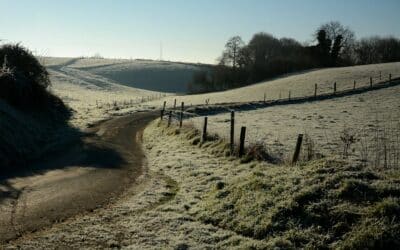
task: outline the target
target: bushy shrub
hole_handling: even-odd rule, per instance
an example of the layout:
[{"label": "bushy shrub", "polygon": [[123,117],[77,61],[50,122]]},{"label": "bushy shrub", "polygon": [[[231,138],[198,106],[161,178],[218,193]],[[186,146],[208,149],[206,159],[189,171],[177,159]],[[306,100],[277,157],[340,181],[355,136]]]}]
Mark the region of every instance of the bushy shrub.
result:
[{"label": "bushy shrub", "polygon": [[12,106],[22,110],[48,110],[67,111],[68,109],[59,98],[51,94],[48,90],[50,84],[49,75],[45,67],[41,65],[34,55],[27,49],[17,44],[7,44],[0,47],[0,99],[2,99]]},{"label": "bushy shrub", "polygon": [[47,88],[50,84],[49,75],[45,67],[41,65],[34,55],[27,49],[22,46],[18,44],[6,44],[0,47],[0,65],[8,68],[14,71],[17,71],[21,74],[27,79],[30,79],[31,82],[44,88]]}]

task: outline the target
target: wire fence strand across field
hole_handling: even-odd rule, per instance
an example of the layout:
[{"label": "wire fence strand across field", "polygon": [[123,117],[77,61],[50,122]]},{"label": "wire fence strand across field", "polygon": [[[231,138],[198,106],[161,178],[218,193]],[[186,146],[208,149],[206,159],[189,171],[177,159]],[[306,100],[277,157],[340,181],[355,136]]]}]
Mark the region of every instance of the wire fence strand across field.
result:
[{"label": "wire fence strand across field", "polygon": [[[343,90],[337,90],[341,87],[335,82],[333,81],[332,92],[318,93],[318,84],[315,84],[313,94],[309,96],[297,97],[292,96],[293,91],[292,90],[288,92],[288,97],[274,100],[266,100],[266,95],[264,92],[262,101],[258,101],[243,103],[223,103],[211,105],[209,104],[209,100],[206,99],[206,105],[196,105],[185,109],[184,101],[181,104],[180,109],[177,109],[177,100],[174,98],[173,106],[168,110],[166,101],[164,101],[160,116],[161,120],[167,119],[168,127],[177,122],[181,128],[184,119],[206,116],[204,118],[202,133],[202,142],[207,141],[208,116],[216,115],[220,113],[230,112],[229,142],[231,155],[233,155],[236,147],[234,135],[235,127],[235,110],[246,111],[280,105],[298,104],[325,100],[359,94],[374,90],[400,85],[400,78],[393,78],[390,73],[386,81],[374,81],[374,77],[370,77],[368,83],[357,84],[354,80],[352,88],[348,88]],[[298,134],[297,143],[293,146],[294,152],[290,160],[291,163],[295,163],[299,160],[299,156],[303,140],[303,134]],[[237,155],[241,157],[245,154],[244,145],[245,141],[246,127],[242,126],[240,136]],[[380,73],[378,79],[382,79],[382,74]]]}]

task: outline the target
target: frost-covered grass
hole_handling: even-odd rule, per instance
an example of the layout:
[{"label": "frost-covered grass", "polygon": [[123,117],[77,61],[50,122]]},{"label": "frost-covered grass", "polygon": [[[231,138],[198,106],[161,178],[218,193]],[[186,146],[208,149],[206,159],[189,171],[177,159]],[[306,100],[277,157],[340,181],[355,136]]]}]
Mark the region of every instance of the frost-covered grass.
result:
[{"label": "frost-covered grass", "polygon": [[[144,90],[140,88],[163,89],[162,86],[152,86],[144,84],[149,80],[172,86],[179,77],[190,78],[188,74],[197,69],[195,64],[188,64],[140,60],[77,58],[42,58],[43,62],[49,67],[53,84],[53,91],[78,112],[74,120],[74,124],[84,127],[92,122],[109,117],[114,114],[119,115],[134,112],[138,110],[147,110],[161,107],[165,100],[170,108],[176,98],[178,104],[185,101],[185,106],[204,104],[207,99],[212,104],[230,102],[246,102],[263,100],[264,92],[268,100],[280,98],[286,98],[290,89],[292,97],[314,94],[314,84],[318,82],[318,93],[332,92],[333,81],[336,81],[338,90],[353,88],[353,81],[357,80],[357,87],[369,85],[369,77],[373,76],[375,81],[379,81],[379,72],[382,72],[382,80],[386,79],[391,72],[393,78],[400,76],[400,63],[392,63],[316,70],[284,76],[276,79],[245,87],[222,92],[194,95],[174,95],[161,92]],[[134,86],[137,82],[139,88],[131,88],[125,85]],[[164,72],[162,76],[155,73],[160,71]],[[175,72],[181,72],[178,77]]]},{"label": "frost-covered grass", "polygon": [[[343,136],[347,134],[354,137],[354,141],[347,150],[347,156],[356,159],[362,159],[375,160],[377,154],[382,155],[381,151],[384,146],[391,150],[393,162],[400,156],[400,126],[399,122],[400,116],[400,86],[388,88],[340,98],[308,103],[269,107],[250,111],[237,111],[235,117],[236,124],[235,137],[238,141],[241,126],[247,126],[246,144],[260,143],[265,144],[267,149],[278,154],[283,154],[282,158],[290,158],[293,153],[298,134],[306,134],[311,142],[305,144],[304,151],[311,145],[314,152],[326,155],[334,154],[339,155],[343,154],[345,144]],[[208,117],[208,130],[212,133],[216,133],[225,138],[229,138],[230,128],[230,113],[224,113]],[[190,119],[200,129],[203,125],[203,117]],[[383,156],[382,156],[380,160],[383,165]],[[382,138],[387,138],[386,142]]]},{"label": "frost-covered grass", "polygon": [[10,246],[25,248],[50,248],[67,246],[71,248],[89,248],[174,249],[272,249],[278,247],[286,249],[303,248],[361,249],[378,247],[394,248],[399,247],[400,222],[396,215],[400,212],[399,198],[400,194],[399,182],[400,175],[398,169],[376,169],[347,164],[334,158],[310,162],[306,164],[295,166],[282,166],[256,162],[242,163],[237,159],[224,156],[224,147],[222,141],[211,141],[200,146],[197,139],[200,135],[189,126],[177,131],[176,126],[168,128],[155,121],[143,132],[144,147],[148,160],[148,169],[139,181],[137,186],[130,188],[116,204],[59,224],[49,229],[29,235],[11,243]]},{"label": "frost-covered grass", "polygon": [[73,69],[77,71],[88,73],[105,78],[122,85],[142,89],[163,92],[176,93],[174,92],[186,93],[188,89],[188,84],[191,82],[193,74],[201,69],[205,69],[209,66],[198,64],[162,61],[144,60],[112,59],[90,58],[69,58],[69,60],[65,58],[48,58],[44,57],[40,59],[51,69]]},{"label": "frost-covered grass", "polygon": [[376,170],[350,165],[343,162],[322,160],[296,167],[286,166],[257,166],[250,170],[248,174],[240,176],[219,185],[209,192],[206,199],[200,204],[199,216],[203,221],[223,228],[232,230],[242,235],[262,240],[285,249],[311,248],[316,249],[326,248],[341,249],[394,249],[400,246],[398,239],[400,235],[400,222],[397,215],[400,211],[400,186],[395,184],[399,181],[399,170]]},{"label": "frost-covered grass", "polygon": [[127,87],[119,84],[109,79],[83,71],[67,67],[63,67],[58,70],[54,69],[49,69],[52,86],[52,91],[57,95],[68,105],[76,111],[71,123],[80,128],[84,128],[89,124],[93,122],[111,117],[113,112],[128,107],[134,107],[135,110],[143,108],[142,105],[150,100],[158,99],[165,95],[162,93]]},{"label": "frost-covered grass", "polygon": [[[294,89],[292,96],[301,93],[308,95],[313,94],[314,82],[322,83],[318,88],[319,92],[331,91],[332,83],[330,79],[337,81],[338,90],[353,87],[353,80],[357,81],[359,87],[362,80],[368,86],[371,73],[378,78],[381,71],[383,79],[391,72],[393,78],[400,75],[400,63],[394,63],[316,70],[296,74],[234,90],[199,95],[179,96],[171,95],[165,97],[165,93],[155,92],[123,86],[119,81],[111,80],[108,76],[121,77],[127,72],[133,73],[149,67],[188,67],[184,65],[151,61],[118,60],[104,59],[55,59],[48,59],[52,66],[50,71],[53,84],[53,91],[76,111],[72,121],[73,125],[83,128],[99,120],[108,118],[114,115],[122,115],[142,110],[161,109],[163,101],[167,101],[167,107],[172,107],[175,98],[179,106],[182,100],[186,106],[204,104],[206,99],[212,104],[219,102],[244,102],[261,100],[265,91],[268,99],[279,98],[280,89]],[[396,128],[399,117],[399,86],[351,96],[306,104],[279,106],[250,111],[237,112],[236,117],[237,128],[235,138],[239,137],[240,126],[248,127],[246,144],[264,144],[271,153],[284,159],[290,158],[299,132],[307,135],[315,153],[328,155],[333,152],[337,154],[343,152],[344,146],[341,137],[346,131],[357,138],[357,142],[350,146],[347,156],[357,159],[368,157],[378,151],[373,148],[372,142],[377,143],[377,131],[391,127],[394,136],[399,132]],[[229,113],[209,117],[209,131],[224,137],[229,136]],[[202,117],[193,121],[200,129],[202,125]],[[381,121],[387,121],[384,125]]]},{"label": "frost-covered grass", "polygon": [[[357,83],[356,87],[369,86],[369,78],[372,77],[374,82],[379,81],[379,72],[382,72],[382,81],[388,79],[389,73],[393,74],[391,78],[400,77],[400,62],[392,63],[367,65],[348,67],[320,69],[296,73],[289,75],[280,77],[274,80],[270,80],[256,84],[240,88],[219,92],[203,94],[183,96],[171,97],[165,98],[169,105],[173,105],[173,99],[177,99],[179,104],[182,100],[187,105],[191,105],[204,104],[208,98],[210,104],[235,102],[243,102],[262,101],[265,93],[267,100],[274,100],[288,97],[288,92],[291,91],[291,97],[313,96],[314,92],[314,85],[318,82],[318,93],[333,93],[333,83],[337,81],[337,91],[353,88],[353,82],[355,79]],[[160,108],[163,100],[153,103]]]}]

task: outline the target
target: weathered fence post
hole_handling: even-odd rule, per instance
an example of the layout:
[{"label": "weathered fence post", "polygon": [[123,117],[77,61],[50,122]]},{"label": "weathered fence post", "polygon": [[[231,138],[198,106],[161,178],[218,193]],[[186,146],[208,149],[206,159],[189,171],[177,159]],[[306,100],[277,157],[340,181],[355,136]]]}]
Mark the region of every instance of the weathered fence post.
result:
[{"label": "weathered fence post", "polygon": [[292,161],[292,164],[295,164],[298,160],[300,153],[302,143],[303,139],[303,134],[299,134],[298,136],[295,150]]},{"label": "weathered fence post", "polygon": [[246,127],[241,127],[240,138],[239,154],[239,157],[242,157],[244,154],[244,147],[245,137],[246,131]]},{"label": "weathered fence post", "polygon": [[174,99],[174,103],[173,107],[174,111],[176,109],[176,105],[177,101],[178,100]]},{"label": "weathered fence post", "polygon": [[315,84],[314,93],[314,98],[318,97],[317,96],[317,84]]},{"label": "weathered fence post", "polygon": [[291,98],[291,91],[289,91],[288,95],[288,99],[290,102]]},{"label": "weathered fence post", "polygon": [[370,77],[370,86],[372,89],[372,84],[373,82],[372,77]]},{"label": "weathered fence post", "polygon": [[232,156],[234,152],[234,128],[235,112],[233,111],[231,111],[231,115],[230,130],[230,152]]},{"label": "weathered fence post", "polygon": [[168,123],[167,127],[170,127],[171,123],[172,115],[172,111],[169,111],[168,116]]},{"label": "weathered fence post", "polygon": [[202,143],[204,143],[207,139],[207,127],[208,117],[206,117],[208,116],[204,117],[204,121],[202,135]]},{"label": "weathered fence post", "polygon": [[356,80],[354,80],[353,85],[353,90],[357,89],[356,88]]},{"label": "weathered fence post", "polygon": [[162,121],[164,114],[164,110],[162,108],[160,116],[160,120]]},{"label": "weathered fence post", "polygon": [[392,80],[392,74],[389,74],[389,82],[393,81]]},{"label": "weathered fence post", "polygon": [[183,117],[184,106],[184,102],[182,102],[181,105],[180,120],[179,128],[180,127],[181,128],[182,127]]},{"label": "weathered fence post", "polygon": [[264,96],[263,101],[265,104],[266,100],[266,93],[264,91]]},{"label": "weathered fence post", "polygon": [[161,111],[160,120],[162,120],[165,112],[166,102],[167,101],[164,101],[162,110]]},{"label": "weathered fence post", "polygon": [[336,94],[337,86],[336,82],[334,82],[333,90],[334,88],[333,93]]}]

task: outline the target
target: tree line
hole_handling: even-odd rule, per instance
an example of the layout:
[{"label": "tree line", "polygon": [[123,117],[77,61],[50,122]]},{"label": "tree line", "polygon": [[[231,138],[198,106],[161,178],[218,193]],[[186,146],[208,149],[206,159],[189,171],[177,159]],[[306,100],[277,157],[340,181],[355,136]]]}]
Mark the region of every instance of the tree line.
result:
[{"label": "tree line", "polygon": [[338,22],[330,22],[320,26],[313,35],[314,45],[303,44],[291,38],[277,38],[267,33],[256,33],[246,45],[239,35],[228,40],[217,64],[208,70],[200,71],[194,74],[192,82],[189,87],[189,93],[217,91],[243,86],[254,83],[284,74],[299,71],[315,68],[347,66],[400,61],[400,39],[392,37],[382,37],[376,36],[357,40],[353,31]]}]

